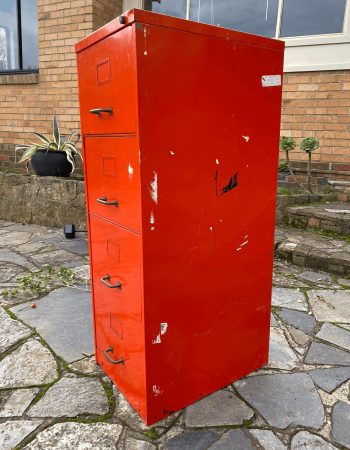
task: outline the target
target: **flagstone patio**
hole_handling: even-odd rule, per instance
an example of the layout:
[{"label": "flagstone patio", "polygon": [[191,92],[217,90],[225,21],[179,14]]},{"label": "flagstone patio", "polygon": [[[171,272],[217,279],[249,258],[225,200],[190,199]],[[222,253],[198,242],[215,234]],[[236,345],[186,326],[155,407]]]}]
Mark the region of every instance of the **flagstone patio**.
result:
[{"label": "flagstone patio", "polygon": [[36,293],[28,288],[11,296],[5,294],[0,296],[0,450],[23,449],[29,450],[43,449],[146,450],[253,450],[313,450],[350,449],[350,279],[322,272],[317,272],[279,260],[275,261],[269,366],[207,397],[151,427],[146,427],[124,398],[94,363],[87,249],[84,235],[68,242],[60,230],[31,225],[22,225],[2,221],[0,229],[0,291],[10,291],[17,286],[16,278],[38,271],[44,263],[52,267],[70,267],[75,274],[74,283],[53,279],[49,281],[47,292]]}]

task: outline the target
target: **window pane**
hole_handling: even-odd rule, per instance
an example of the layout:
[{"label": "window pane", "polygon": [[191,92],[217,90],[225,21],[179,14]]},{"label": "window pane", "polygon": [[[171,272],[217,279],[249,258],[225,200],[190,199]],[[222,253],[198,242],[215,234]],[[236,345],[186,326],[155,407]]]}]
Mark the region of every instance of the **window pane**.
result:
[{"label": "window pane", "polygon": [[1,0],[0,3],[0,71],[19,69],[18,40],[17,14],[16,1],[12,0]]},{"label": "window pane", "polygon": [[186,8],[187,0],[145,0],[144,5],[144,9],[155,12],[164,14],[181,18],[186,18]]},{"label": "window pane", "polygon": [[22,36],[22,49],[23,65],[23,69],[38,69],[38,32],[37,9],[37,0],[21,0],[21,14]]},{"label": "window pane", "polygon": [[281,36],[285,37],[294,36],[301,36],[336,33],[342,33],[343,27],[346,0],[284,0],[281,32]]},{"label": "window pane", "polygon": [[191,0],[190,7],[190,19],[196,21],[215,25],[223,27],[265,36],[271,37],[275,36],[276,25],[278,9],[278,0],[199,0]]}]

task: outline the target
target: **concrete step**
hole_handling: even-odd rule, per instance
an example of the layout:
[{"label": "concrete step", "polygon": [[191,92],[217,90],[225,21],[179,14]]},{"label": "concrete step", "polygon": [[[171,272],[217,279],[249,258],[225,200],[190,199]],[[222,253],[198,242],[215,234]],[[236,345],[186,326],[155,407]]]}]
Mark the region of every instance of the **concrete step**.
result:
[{"label": "concrete step", "polygon": [[285,226],[276,227],[275,236],[275,253],[278,257],[292,261],[294,264],[318,270],[324,270],[333,273],[345,276],[350,275],[350,245],[345,241],[324,236],[308,231]]},{"label": "concrete step", "polygon": [[285,208],[284,223],[295,227],[305,229],[309,227],[327,231],[330,231],[345,235],[350,235],[350,202],[334,202],[334,203],[289,207]]},{"label": "concrete step", "polygon": [[350,181],[340,180],[328,180],[328,184],[332,186],[337,199],[339,201],[345,202],[350,201]]}]

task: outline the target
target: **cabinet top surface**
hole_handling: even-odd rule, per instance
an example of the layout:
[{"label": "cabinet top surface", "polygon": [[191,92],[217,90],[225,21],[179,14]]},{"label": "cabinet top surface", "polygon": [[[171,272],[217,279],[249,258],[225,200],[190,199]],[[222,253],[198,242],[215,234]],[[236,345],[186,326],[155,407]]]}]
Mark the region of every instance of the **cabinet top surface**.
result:
[{"label": "cabinet top surface", "polygon": [[161,27],[168,28],[224,39],[241,42],[254,45],[257,45],[273,49],[283,51],[285,43],[278,40],[255,35],[219,27],[177,18],[143,10],[137,9],[132,9],[108,23],[83,39],[74,46],[77,53],[105,38],[135,23],[139,23],[145,25],[153,25]]}]

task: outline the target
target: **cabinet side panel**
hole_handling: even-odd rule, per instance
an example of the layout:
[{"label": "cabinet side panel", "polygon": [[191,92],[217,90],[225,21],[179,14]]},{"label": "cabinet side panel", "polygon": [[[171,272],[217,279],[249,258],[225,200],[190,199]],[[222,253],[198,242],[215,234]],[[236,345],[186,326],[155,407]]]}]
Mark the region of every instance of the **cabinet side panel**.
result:
[{"label": "cabinet side panel", "polygon": [[271,296],[274,228],[283,53],[279,51],[191,33],[136,23],[140,131],[146,346],[146,370],[149,424],[236,380],[267,363]]}]

